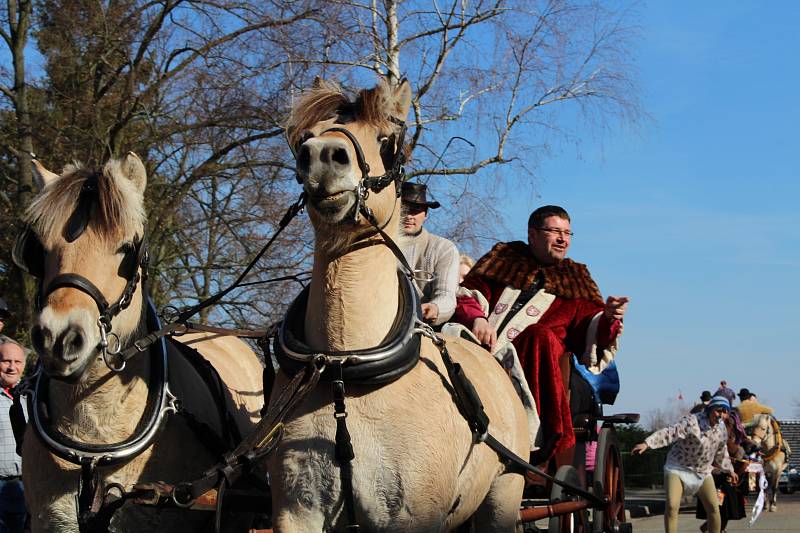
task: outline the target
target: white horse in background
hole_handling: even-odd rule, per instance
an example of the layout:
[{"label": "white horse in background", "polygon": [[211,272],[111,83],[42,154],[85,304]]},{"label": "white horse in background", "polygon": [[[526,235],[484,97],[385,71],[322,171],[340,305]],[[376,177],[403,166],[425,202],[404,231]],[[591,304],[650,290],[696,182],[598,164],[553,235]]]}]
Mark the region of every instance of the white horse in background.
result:
[{"label": "white horse in background", "polygon": [[788,442],[783,439],[777,422],[770,414],[756,414],[753,419],[751,440],[762,449],[765,476],[767,480],[767,493],[768,511],[777,511],[777,503],[778,483],[781,475],[788,465],[788,457],[791,452]]}]

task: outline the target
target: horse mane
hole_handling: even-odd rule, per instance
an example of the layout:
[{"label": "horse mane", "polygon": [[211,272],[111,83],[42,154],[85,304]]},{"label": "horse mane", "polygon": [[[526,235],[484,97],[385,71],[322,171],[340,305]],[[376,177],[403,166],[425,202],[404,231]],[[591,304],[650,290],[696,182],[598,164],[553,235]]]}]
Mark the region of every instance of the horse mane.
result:
[{"label": "horse mane", "polygon": [[317,123],[346,115],[347,121],[359,121],[374,126],[380,130],[390,130],[392,126],[387,112],[389,107],[386,97],[388,85],[381,79],[376,87],[369,89],[361,89],[354,100],[347,97],[341,87],[336,83],[318,80],[314,87],[305,92],[293,107],[287,123],[287,139],[290,146],[295,147],[303,132],[312,128]]},{"label": "horse mane", "polygon": [[138,191],[131,180],[120,177],[123,173],[120,167],[120,160],[111,160],[100,170],[89,169],[77,163],[66,166],[61,176],[46,185],[27,210],[26,221],[31,225],[46,247],[52,246],[77,207],[84,182],[92,176],[97,176],[97,200],[94,204],[91,220],[89,225],[100,238],[108,242],[115,242],[127,237],[142,233],[146,219],[142,192]]}]

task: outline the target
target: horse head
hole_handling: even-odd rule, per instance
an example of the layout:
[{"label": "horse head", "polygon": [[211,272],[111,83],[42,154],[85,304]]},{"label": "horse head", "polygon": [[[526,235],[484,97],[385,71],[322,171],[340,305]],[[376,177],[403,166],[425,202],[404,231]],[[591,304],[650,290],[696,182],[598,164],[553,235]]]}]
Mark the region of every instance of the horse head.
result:
[{"label": "horse head", "polygon": [[52,377],[75,383],[85,378],[87,368],[103,354],[102,342],[110,336],[112,345],[119,345],[136,330],[142,308],[141,269],[146,257],[143,242],[145,217],[143,195],[146,184],[146,172],[140,159],[132,152],[121,159],[109,161],[98,171],[70,165],[59,176],[35,162],[37,178],[42,189],[27,211],[27,229],[18,237],[14,252],[15,262],[39,279],[38,312],[31,331],[31,339],[47,373]]},{"label": "horse head", "polygon": [[337,85],[317,79],[311,89],[302,96],[294,107],[290,117],[287,130],[289,143],[295,155],[297,177],[308,197],[309,214],[318,236],[331,245],[327,248],[340,248],[367,232],[371,224],[368,218],[374,217],[372,223],[384,227],[398,214],[398,192],[402,175],[404,122],[411,104],[411,91],[407,80],[394,87],[384,79],[374,88],[360,91],[354,100],[348,99]]},{"label": "horse head", "polygon": [[776,443],[776,435],[772,425],[772,419],[771,415],[763,414],[756,414],[753,418],[751,433],[751,440],[757,445],[763,449],[766,450],[773,448]]}]

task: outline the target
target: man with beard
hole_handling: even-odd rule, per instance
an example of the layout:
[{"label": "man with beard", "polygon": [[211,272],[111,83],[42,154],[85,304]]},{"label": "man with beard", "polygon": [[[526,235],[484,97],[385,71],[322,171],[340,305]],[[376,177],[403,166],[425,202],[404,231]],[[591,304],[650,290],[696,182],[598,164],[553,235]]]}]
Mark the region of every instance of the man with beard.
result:
[{"label": "man with beard", "polygon": [[565,258],[572,236],[570,217],[562,207],[544,206],[532,212],[528,224],[528,242],[499,243],[476,263],[462,283],[454,320],[469,329],[479,341],[499,358],[502,350],[509,352],[501,361],[515,379],[515,367],[522,367],[519,388],[530,388],[520,396],[531,396],[541,424],[536,444],[544,453],[535,460],[544,460],[551,454],[569,450],[575,443],[567,390],[569,363],[564,354],[572,353],[595,373],[601,372],[613,359],[616,349],[616,339],[622,328],[621,322],[628,303],[628,297],[610,297],[604,301],[586,266]]},{"label": "man with beard", "polygon": [[417,183],[405,182],[402,186],[402,207],[403,211],[401,227],[404,238],[401,244],[402,251],[411,268],[415,271],[415,283],[421,295],[423,318],[434,326],[439,326],[452,317],[456,304],[456,292],[458,287],[459,267],[459,254],[454,244],[448,240],[430,233],[422,227],[428,216],[428,210],[441,207],[438,201],[427,201],[426,185]]}]

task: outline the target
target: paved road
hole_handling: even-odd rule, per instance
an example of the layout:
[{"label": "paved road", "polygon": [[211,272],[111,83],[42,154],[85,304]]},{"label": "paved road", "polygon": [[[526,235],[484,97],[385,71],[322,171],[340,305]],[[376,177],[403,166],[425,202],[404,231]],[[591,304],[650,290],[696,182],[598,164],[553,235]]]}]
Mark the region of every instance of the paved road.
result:
[{"label": "paved road", "polygon": [[[762,513],[752,528],[748,527],[752,500],[748,499],[749,505],[747,511],[749,516],[742,520],[728,522],[727,533],[740,532],[789,532],[796,533],[800,532],[800,492],[792,495],[778,494],[778,510],[772,513],[766,512]],[[634,533],[660,533],[664,532],[663,516],[659,515],[632,520]],[[698,532],[701,521],[696,519],[693,511],[689,513],[682,513],[679,518],[679,532]]]}]

